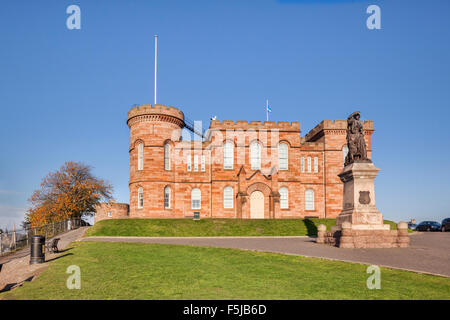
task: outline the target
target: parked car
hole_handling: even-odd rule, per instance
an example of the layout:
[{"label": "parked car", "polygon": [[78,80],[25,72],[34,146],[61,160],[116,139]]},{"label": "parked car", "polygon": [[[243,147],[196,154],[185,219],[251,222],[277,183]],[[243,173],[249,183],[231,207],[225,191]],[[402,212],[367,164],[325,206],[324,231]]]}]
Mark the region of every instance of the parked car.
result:
[{"label": "parked car", "polygon": [[415,230],[417,226],[417,224],[410,222],[408,222],[408,228],[411,230]]},{"label": "parked car", "polygon": [[450,229],[450,218],[447,218],[443,220],[441,224],[441,230],[442,232],[449,231]]},{"label": "parked car", "polygon": [[91,224],[84,220],[81,220],[80,223],[81,226],[91,226]]},{"label": "parked car", "polygon": [[415,230],[418,231],[440,231],[441,229],[441,224],[435,221],[423,221],[417,225]]}]

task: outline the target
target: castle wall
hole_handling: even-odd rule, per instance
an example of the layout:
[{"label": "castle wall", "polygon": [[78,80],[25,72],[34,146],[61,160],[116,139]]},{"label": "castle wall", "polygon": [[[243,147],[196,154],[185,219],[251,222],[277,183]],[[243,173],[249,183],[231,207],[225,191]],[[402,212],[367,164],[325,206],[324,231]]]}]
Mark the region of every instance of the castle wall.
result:
[{"label": "castle wall", "polygon": [[95,207],[95,211],[94,222],[95,223],[102,220],[113,219],[128,218],[129,216],[129,205],[124,203],[110,203],[112,204],[105,203],[101,203]]},{"label": "castle wall", "polygon": [[[182,112],[172,107],[146,105],[130,109],[128,123],[130,130],[130,207],[129,216],[144,218],[175,218],[192,217],[194,211],[199,211],[202,218],[250,218],[250,193],[256,190],[263,192],[264,198],[265,218],[336,217],[342,209],[342,184],[337,175],[343,168],[343,147],[346,143],[346,120],[326,121],[321,122],[304,137],[300,137],[300,126],[299,122],[222,121],[212,120],[206,141],[180,141],[180,133],[184,123],[184,116]],[[258,141],[261,145],[261,170],[255,170],[251,168],[250,146],[253,141]],[[280,170],[278,166],[278,142],[288,143],[288,170]],[[233,169],[224,169],[224,144],[228,141],[234,144]],[[191,209],[191,191],[195,188],[201,189],[201,209]],[[224,208],[224,189],[227,185],[233,188],[233,208]],[[305,193],[308,188],[314,190],[314,210],[305,210]],[[283,187],[288,188],[288,208],[281,210],[279,189]],[[373,131],[373,123],[367,120],[364,124],[368,153],[370,157],[370,137]],[[144,143],[144,170],[138,170],[138,143]],[[166,143],[170,144],[171,150],[170,167],[168,171],[164,166],[164,147]],[[164,189],[168,185],[171,191],[170,208],[164,208]],[[144,188],[143,208],[138,208],[138,188]],[[188,164],[187,157],[191,159],[191,171],[187,170]],[[196,172],[194,160],[195,155],[198,160],[198,169]],[[313,163],[317,157],[317,172]],[[204,171],[201,163],[202,155],[204,159]],[[312,160],[308,171],[308,158]],[[304,162],[302,171],[301,158]]]}]

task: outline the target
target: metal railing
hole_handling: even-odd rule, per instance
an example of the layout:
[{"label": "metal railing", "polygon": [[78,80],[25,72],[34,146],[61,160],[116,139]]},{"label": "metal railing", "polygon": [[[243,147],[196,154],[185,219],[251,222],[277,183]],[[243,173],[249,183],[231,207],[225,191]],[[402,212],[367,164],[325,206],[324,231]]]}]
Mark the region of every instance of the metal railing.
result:
[{"label": "metal railing", "polygon": [[34,235],[43,235],[47,240],[57,235],[71,230],[76,229],[81,226],[81,219],[68,219],[58,222],[56,222],[39,227],[29,228],[24,228],[16,230],[2,232],[0,229],[0,255],[7,254],[29,246],[31,243],[31,237]]}]

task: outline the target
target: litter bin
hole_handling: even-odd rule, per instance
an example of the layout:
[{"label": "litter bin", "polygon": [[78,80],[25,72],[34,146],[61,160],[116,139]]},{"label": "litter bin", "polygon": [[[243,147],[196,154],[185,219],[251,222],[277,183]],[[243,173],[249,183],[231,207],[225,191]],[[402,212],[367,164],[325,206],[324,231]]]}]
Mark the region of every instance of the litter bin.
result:
[{"label": "litter bin", "polygon": [[31,245],[30,264],[35,264],[44,263],[45,261],[45,237],[41,235],[33,235],[32,238]]}]

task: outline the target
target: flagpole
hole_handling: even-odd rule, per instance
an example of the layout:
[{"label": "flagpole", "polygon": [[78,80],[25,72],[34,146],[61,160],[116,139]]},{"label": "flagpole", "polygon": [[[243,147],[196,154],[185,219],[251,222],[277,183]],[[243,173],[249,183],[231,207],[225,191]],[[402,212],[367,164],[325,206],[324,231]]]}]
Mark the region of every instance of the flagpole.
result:
[{"label": "flagpole", "polygon": [[267,120],[265,121],[269,121],[269,117],[268,104],[268,99],[266,99],[266,118]]},{"label": "flagpole", "polygon": [[155,61],[154,84],[154,103],[156,106],[157,100],[157,41],[158,35],[155,35]]}]

